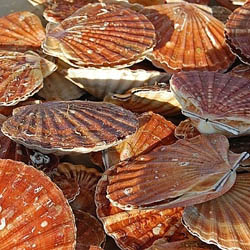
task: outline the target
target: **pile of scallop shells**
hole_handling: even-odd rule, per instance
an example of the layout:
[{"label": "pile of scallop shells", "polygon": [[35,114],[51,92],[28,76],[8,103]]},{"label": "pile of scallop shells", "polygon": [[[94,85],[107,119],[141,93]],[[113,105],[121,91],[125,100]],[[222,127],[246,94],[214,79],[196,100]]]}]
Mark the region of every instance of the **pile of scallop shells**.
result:
[{"label": "pile of scallop shells", "polygon": [[[22,249],[133,250],[188,250],[215,249],[250,250],[250,67],[250,0],[40,0],[21,0],[16,8],[1,6],[0,23],[0,250]],[[20,2],[24,9],[19,11]]]}]

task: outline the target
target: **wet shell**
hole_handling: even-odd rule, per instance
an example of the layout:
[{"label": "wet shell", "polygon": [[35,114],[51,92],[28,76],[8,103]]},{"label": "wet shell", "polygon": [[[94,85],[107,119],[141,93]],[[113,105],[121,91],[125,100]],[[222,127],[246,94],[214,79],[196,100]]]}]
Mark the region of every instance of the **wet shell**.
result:
[{"label": "wet shell", "polygon": [[137,156],[145,153],[150,151],[154,148],[160,145],[166,145],[174,143],[176,140],[174,137],[174,133],[175,126],[172,122],[168,121],[163,117],[159,115],[152,112],[148,112],[143,114],[139,116],[139,127],[136,133],[115,147],[111,147],[103,152],[103,157],[106,168],[115,165],[121,161],[128,160]]},{"label": "wet shell", "polygon": [[138,121],[134,114],[113,104],[83,101],[64,101],[60,102],[48,102],[41,104],[27,106],[15,109],[13,116],[3,123],[2,132],[9,137],[17,142],[26,146],[32,149],[36,149],[44,153],[60,152],[63,153],[74,152],[85,153],[102,150],[115,145],[136,131],[138,125]]},{"label": "wet shell", "polygon": [[234,183],[236,175],[235,171],[238,167],[240,161],[248,157],[248,153],[236,154],[228,152],[229,144],[227,138],[222,135],[202,135],[186,140],[179,140],[175,143],[171,145],[159,147],[147,154],[138,157],[133,161],[121,163],[112,167],[113,173],[107,172],[108,183],[107,192],[107,197],[114,205],[127,210],[135,208],[166,208],[180,206],[185,206],[200,203],[217,197],[229,190]]},{"label": "wet shell", "polygon": [[45,38],[45,31],[42,25],[40,20],[37,16],[30,12],[25,11],[23,12],[16,12],[0,18],[0,50],[26,51],[29,49],[36,49],[40,48],[42,42]]},{"label": "wet shell", "polygon": [[250,249],[250,230],[249,209],[250,177],[250,173],[243,174],[238,174],[234,186],[224,195],[214,200],[209,201],[205,203],[189,207],[184,210],[183,220],[185,225],[190,232],[209,244],[216,244],[220,249],[237,250],[245,250]]},{"label": "wet shell", "polygon": [[47,30],[46,39],[43,43],[43,48],[45,53],[55,56],[74,66],[87,67],[124,67],[143,60],[148,52],[151,51],[155,43],[155,33],[154,28],[150,21],[143,15],[129,9],[116,5],[103,4],[88,4],[77,11],[71,16],[62,21],[59,25],[48,25]]},{"label": "wet shell", "polygon": [[149,86],[134,88],[130,90],[126,93],[122,95],[123,94],[119,94],[107,95],[104,99],[104,101],[118,105],[134,112],[141,113],[151,111],[158,113],[162,115],[166,115],[170,116],[172,115],[176,115],[180,113],[180,107],[181,107],[179,103],[176,99],[174,95],[170,90],[169,83],[160,83],[155,86]]},{"label": "wet shell", "polygon": [[[106,197],[107,177],[105,174],[99,181],[96,190],[95,200],[96,202],[98,218],[102,221],[105,232],[112,237],[120,248],[126,250],[133,250],[144,249],[152,245],[154,241],[164,236],[170,238],[177,231],[181,224],[180,221],[183,209],[181,208],[149,210],[139,210],[135,209],[130,211],[124,211],[112,205]],[[109,169],[108,172],[113,170]]]},{"label": "wet shell", "polygon": [[246,134],[250,133],[250,80],[242,77],[235,77],[230,74],[225,74],[210,72],[181,72],[172,77],[170,82],[171,90],[174,92],[175,96],[181,105],[183,114],[191,118],[192,122],[201,133],[220,133],[231,136]]},{"label": "wet shell", "polygon": [[54,249],[74,249],[75,245],[76,235],[74,217],[68,204],[61,191],[41,172],[32,167],[16,161],[8,160],[0,160],[0,213],[0,250],[17,249],[30,249],[32,248],[41,250]]},{"label": "wet shell", "polygon": [[185,120],[180,122],[180,124],[176,127],[175,132],[175,134],[176,138],[181,139],[189,139],[194,137],[198,135],[200,135],[200,133],[195,127],[192,123],[190,119],[189,118]]},{"label": "wet shell", "polygon": [[249,25],[250,15],[250,2],[246,2],[244,5],[238,8],[230,15],[228,20],[225,26],[225,33],[228,45],[229,45],[233,53],[237,55],[241,60],[242,61],[248,64],[250,64],[250,47],[249,49],[250,35]]},{"label": "wet shell", "polygon": [[157,35],[157,43],[152,53],[147,56],[155,66],[162,68],[167,71],[174,72],[182,70],[186,71],[193,70],[203,70],[215,71],[227,69],[233,62],[235,58],[230,51],[225,41],[224,34],[224,25],[218,20],[205,11],[203,5],[196,5],[181,1],[182,2],[171,3],[163,5],[158,5],[147,7],[141,12],[154,24]]},{"label": "wet shell", "polygon": [[66,71],[66,78],[71,80],[78,86],[85,89],[87,91],[92,95],[102,100],[107,94],[113,93],[122,94],[129,90],[129,89],[146,85],[152,85],[158,82],[167,82],[171,76],[170,74],[157,71],[148,71],[140,69],[136,70],[124,69],[75,69],[71,68]]}]

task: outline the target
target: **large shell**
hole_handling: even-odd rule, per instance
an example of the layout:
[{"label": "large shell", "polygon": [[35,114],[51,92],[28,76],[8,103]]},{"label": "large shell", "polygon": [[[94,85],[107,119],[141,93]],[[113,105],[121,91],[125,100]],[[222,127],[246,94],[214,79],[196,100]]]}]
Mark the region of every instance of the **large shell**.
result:
[{"label": "large shell", "polygon": [[229,136],[246,134],[250,133],[250,80],[242,77],[235,77],[230,74],[225,74],[210,72],[180,72],[172,77],[170,82],[171,88],[182,107],[183,114],[191,118],[192,122],[201,133],[221,133]]},{"label": "large shell", "polygon": [[249,21],[250,17],[250,2],[248,1],[242,6],[238,8],[230,15],[225,27],[225,32],[228,44],[230,47],[233,53],[235,53],[242,61],[247,63],[250,64],[250,50],[249,46],[250,38]]},{"label": "large shell", "polygon": [[177,1],[179,2],[162,5],[158,5],[147,7],[142,11],[154,25],[157,33],[157,43],[153,51],[148,56],[154,65],[169,71],[174,72],[182,70],[204,70],[215,71],[227,69],[234,61],[234,57],[227,46],[224,36],[224,24],[212,16],[206,11],[204,11],[202,5],[199,6],[181,1]]},{"label": "large shell", "polygon": [[29,49],[36,49],[40,48],[42,42],[45,38],[45,31],[42,25],[40,20],[37,16],[30,12],[25,11],[23,12],[18,12],[12,13],[7,16],[0,18],[0,49],[2,50],[25,51]]},{"label": "large shell", "polygon": [[183,218],[184,223],[189,231],[193,234],[197,236],[202,240],[210,244],[215,244],[222,249],[233,250],[246,250],[250,249],[250,224],[249,213],[250,207],[249,203],[250,183],[250,173],[243,174],[238,174],[234,186],[224,195],[214,200],[209,201],[205,203],[185,208]]},{"label": "large shell", "polygon": [[3,123],[2,131],[5,135],[29,148],[36,149],[44,153],[53,152],[74,152],[87,153],[93,151],[97,151],[105,149],[116,144],[123,139],[132,134],[136,131],[138,125],[138,121],[134,114],[113,104],[83,101],[62,101],[60,102],[48,102],[41,104],[27,106],[15,109],[13,116]]},{"label": "large shell", "polygon": [[147,53],[152,50],[155,43],[155,33],[154,28],[150,21],[143,15],[129,9],[116,5],[101,3],[103,4],[89,4],[83,7],[57,25],[48,25],[46,39],[43,43],[43,48],[46,53],[58,57],[74,66],[89,67],[124,67],[135,63],[144,59]]},{"label": "large shell", "polygon": [[78,86],[85,89],[87,91],[92,95],[102,100],[107,94],[113,93],[122,94],[129,90],[129,89],[146,85],[152,85],[158,82],[166,82],[170,79],[170,74],[165,73],[157,71],[148,71],[140,69],[136,70],[124,69],[75,69],[71,68],[66,71],[66,77],[72,81]]},{"label": "large shell", "polygon": [[229,152],[229,144],[227,138],[222,135],[202,135],[186,140],[179,140],[174,144],[159,147],[147,154],[137,157],[134,161],[121,163],[112,167],[113,173],[106,173],[108,178],[107,197],[114,205],[127,210],[135,208],[154,208],[184,206],[200,203],[217,197],[229,190],[234,183],[236,175],[235,171],[238,167],[241,160],[248,157],[248,153],[236,154]]},{"label": "large shell", "polygon": [[74,219],[72,212],[68,204],[61,191],[41,172],[32,167],[16,161],[8,160],[0,160],[0,230],[0,250],[17,249],[37,249],[41,250],[54,249],[74,249],[75,244],[76,234]]}]

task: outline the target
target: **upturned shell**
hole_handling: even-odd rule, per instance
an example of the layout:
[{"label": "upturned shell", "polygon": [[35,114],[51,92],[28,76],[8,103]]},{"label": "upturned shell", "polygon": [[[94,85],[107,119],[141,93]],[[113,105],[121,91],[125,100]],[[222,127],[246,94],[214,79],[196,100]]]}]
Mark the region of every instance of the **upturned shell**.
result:
[{"label": "upturned shell", "polygon": [[245,173],[243,174],[238,174],[234,186],[229,191],[219,198],[197,205],[185,208],[183,216],[183,220],[185,225],[190,232],[209,244],[216,244],[220,249],[235,250],[246,250],[250,249],[250,226],[249,211],[250,207],[249,203],[250,183],[250,173]]},{"label": "upturned shell", "polygon": [[220,133],[229,136],[241,135],[250,133],[250,80],[246,78],[232,76],[231,74],[226,74],[210,72],[180,72],[172,77],[170,84],[172,90],[176,98],[181,103],[183,114],[191,118],[192,122],[201,133]]},{"label": "upturned shell", "polygon": [[141,12],[154,24],[157,35],[157,43],[152,53],[147,56],[155,66],[159,67],[171,72],[195,70],[203,70],[215,71],[227,69],[233,62],[235,58],[230,51],[225,41],[224,34],[224,24],[215,18],[203,9],[203,5],[190,4],[190,3],[179,1],[178,2],[161,5],[157,5],[144,8],[145,9]]},{"label": "upturned shell", "polygon": [[42,46],[45,53],[55,56],[74,66],[85,67],[124,67],[135,63],[144,59],[147,53],[152,50],[155,43],[155,31],[153,25],[145,16],[127,8],[117,5],[99,3],[97,4],[89,4],[83,7],[57,25],[47,25],[47,31],[46,38]]},{"label": "upturned shell", "polygon": [[56,249],[60,248],[63,249],[73,250],[75,246],[76,234],[74,217],[68,204],[62,193],[53,182],[41,172],[32,167],[16,161],[8,160],[0,160],[0,230],[0,250],[21,249],[37,249],[41,250]]}]

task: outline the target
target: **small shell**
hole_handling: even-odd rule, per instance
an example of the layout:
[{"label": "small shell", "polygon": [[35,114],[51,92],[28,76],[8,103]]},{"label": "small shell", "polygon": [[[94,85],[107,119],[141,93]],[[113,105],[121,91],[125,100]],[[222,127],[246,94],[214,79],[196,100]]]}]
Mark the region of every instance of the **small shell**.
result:
[{"label": "small shell", "polygon": [[48,102],[41,104],[27,106],[15,109],[13,116],[3,123],[2,132],[9,137],[19,143],[24,145],[29,148],[38,150],[44,153],[50,153],[54,152],[63,153],[74,152],[85,153],[102,150],[119,143],[119,142],[135,132],[138,126],[138,121],[135,115],[129,111],[112,104],[98,102],[82,101],[64,101],[59,102]]},{"label": "small shell", "polygon": [[175,132],[175,134],[176,138],[181,139],[189,139],[194,137],[198,135],[200,135],[200,133],[195,127],[192,123],[191,118],[190,120],[189,118],[185,120],[180,122],[180,124],[176,127]]},{"label": "small shell", "polygon": [[180,72],[172,77],[170,83],[171,89],[182,107],[183,114],[191,118],[192,122],[201,133],[220,133],[229,136],[241,135],[250,133],[250,79],[239,77],[235,77],[230,74],[226,74],[210,72]]},{"label": "small shell", "polygon": [[86,67],[124,67],[143,60],[148,52],[151,51],[155,43],[155,33],[154,28],[150,21],[143,15],[129,9],[116,5],[100,3],[96,4],[89,4],[83,7],[57,25],[48,25],[47,28],[46,40],[44,41],[42,46],[45,53],[58,57],[73,66]]},{"label": "small shell", "polygon": [[37,249],[41,250],[62,248],[63,249],[74,249],[76,237],[76,233],[74,217],[68,204],[62,193],[50,179],[41,172],[32,167],[16,161],[8,160],[0,160],[0,222],[0,235],[1,249],[5,250],[14,249]]},{"label": "small shell", "polygon": [[235,184],[229,191],[219,198],[197,205],[185,208],[183,216],[183,220],[185,225],[190,232],[209,244],[216,244],[220,249],[235,250],[245,250],[250,249],[250,224],[249,213],[250,207],[249,203],[250,183],[250,173],[245,173],[243,174],[238,174]]},{"label": "small shell", "polygon": [[234,183],[236,175],[235,171],[239,166],[240,161],[248,157],[248,153],[236,154],[228,152],[229,144],[227,138],[222,135],[200,135],[188,140],[179,140],[174,144],[159,147],[147,154],[139,156],[133,161],[123,162],[112,167],[112,172],[106,173],[108,178],[107,197],[114,205],[126,210],[137,208],[166,208],[180,206],[185,206],[200,203],[217,197],[229,190]]}]

